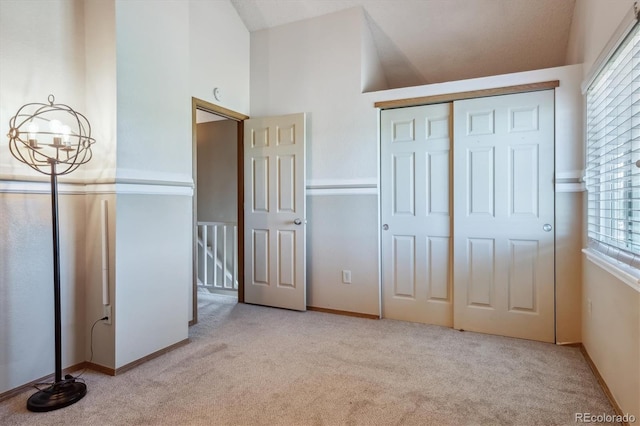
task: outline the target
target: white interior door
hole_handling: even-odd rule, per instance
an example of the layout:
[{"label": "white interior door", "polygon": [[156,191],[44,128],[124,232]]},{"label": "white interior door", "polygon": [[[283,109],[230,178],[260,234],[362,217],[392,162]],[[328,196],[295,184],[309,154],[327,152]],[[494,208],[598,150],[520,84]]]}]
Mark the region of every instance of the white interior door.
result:
[{"label": "white interior door", "polygon": [[409,321],[452,326],[450,268],[450,115],[451,103],[385,110],[381,112],[381,192],[383,293],[382,304],[383,317]]},{"label": "white interior door", "polygon": [[454,328],[550,342],[555,342],[554,312],[554,91],[534,92],[454,102],[454,185]]},{"label": "white interior door", "polygon": [[245,121],[244,138],[244,178],[245,196],[244,200],[245,218],[245,282],[244,287],[245,303],[306,311],[305,230],[306,201],[305,196],[305,114],[296,114],[284,116],[250,119]]}]

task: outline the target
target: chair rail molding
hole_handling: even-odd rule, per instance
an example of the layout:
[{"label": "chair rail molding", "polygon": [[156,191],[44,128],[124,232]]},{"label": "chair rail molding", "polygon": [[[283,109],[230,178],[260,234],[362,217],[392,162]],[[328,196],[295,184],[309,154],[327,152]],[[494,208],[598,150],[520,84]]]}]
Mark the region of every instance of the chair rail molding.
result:
[{"label": "chair rail molding", "polygon": [[568,192],[582,192],[586,191],[586,188],[583,176],[584,176],[584,170],[571,170],[573,171],[557,172],[555,174],[555,193]]},{"label": "chair rail molding", "polygon": [[356,179],[310,179],[306,181],[307,196],[328,195],[378,195],[378,178],[358,178]]}]

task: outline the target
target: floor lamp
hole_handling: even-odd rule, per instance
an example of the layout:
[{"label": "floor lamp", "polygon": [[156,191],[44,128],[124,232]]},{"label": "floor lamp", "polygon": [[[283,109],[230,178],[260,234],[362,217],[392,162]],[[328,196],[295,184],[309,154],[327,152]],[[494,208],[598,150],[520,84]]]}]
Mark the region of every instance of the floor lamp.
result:
[{"label": "floor lamp", "polygon": [[50,411],[68,406],[82,399],[87,392],[86,385],[70,376],[62,379],[61,354],[61,326],[60,265],[57,176],[71,173],[81,165],[88,162],[92,158],[91,145],[96,142],[91,137],[91,127],[86,117],[64,104],[55,104],[55,97],[49,94],[48,103],[31,103],[23,105],[10,120],[9,141],[9,148],[12,155],[21,162],[39,172],[50,176],[53,238],[54,327],[55,333],[55,380],[53,384],[35,393],[28,399],[27,407],[30,411],[41,412]]}]

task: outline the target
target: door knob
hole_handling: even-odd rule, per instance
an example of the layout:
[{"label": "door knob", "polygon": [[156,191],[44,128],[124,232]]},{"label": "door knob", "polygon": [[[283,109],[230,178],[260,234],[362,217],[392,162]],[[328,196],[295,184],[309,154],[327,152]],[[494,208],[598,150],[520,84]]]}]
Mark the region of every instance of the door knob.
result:
[{"label": "door knob", "polygon": [[383,224],[382,228],[384,229],[382,230],[387,230],[389,229],[389,225],[387,224]]},{"label": "door knob", "polygon": [[300,218],[296,218],[294,221],[295,226],[296,225],[300,225],[302,224],[302,220]]},{"label": "door knob", "polygon": [[552,229],[552,225],[550,224],[547,224],[543,225],[543,230],[546,232],[550,232]]}]

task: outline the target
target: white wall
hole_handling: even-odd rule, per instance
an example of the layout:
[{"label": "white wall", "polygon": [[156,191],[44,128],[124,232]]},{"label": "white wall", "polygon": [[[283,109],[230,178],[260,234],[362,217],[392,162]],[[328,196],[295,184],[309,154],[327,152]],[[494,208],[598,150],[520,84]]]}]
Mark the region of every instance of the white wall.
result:
[{"label": "white wall", "polygon": [[[46,193],[0,193],[0,232],[3,242],[0,248],[0,349],[0,393],[54,372],[54,321],[51,207],[50,196]],[[84,266],[83,262],[84,244],[84,233],[80,231],[84,225],[84,195],[61,195],[59,199],[61,299],[62,325],[62,365],[66,367],[84,361]]]},{"label": "white wall", "polygon": [[190,290],[192,266],[191,257],[191,234],[192,202],[190,197],[181,195],[155,195],[119,194],[117,198],[116,215],[116,312],[114,318],[116,330],[116,346],[115,367],[119,368],[159,350],[188,338],[188,290]]},{"label": "white wall", "polygon": [[91,355],[91,342],[93,341],[93,355],[92,362],[99,365],[113,367],[115,363],[115,326],[101,323],[93,329],[93,340],[90,334],[93,322],[104,316],[102,292],[102,241],[101,237],[102,225],[102,200],[108,201],[108,241],[109,257],[108,286],[111,293],[108,301],[113,305],[115,298],[115,191],[112,185],[115,181],[117,144],[116,137],[117,116],[116,93],[116,44],[115,21],[115,1],[84,0],[84,26],[90,30],[85,32],[85,96],[87,108],[85,113],[91,123],[92,137],[97,141],[93,148],[93,159],[81,169],[86,182],[97,184],[86,188],[87,195],[85,199],[86,218],[85,283],[86,298],[85,305],[86,312],[85,331],[86,340],[85,359],[89,359]]},{"label": "white wall", "polygon": [[116,95],[117,91],[116,70],[116,49],[115,4],[114,0],[84,0],[84,26],[90,30],[85,32],[85,80],[84,91],[86,102],[85,116],[90,117],[92,136],[97,142],[93,147],[93,159],[82,170],[86,181],[105,183],[113,183],[115,178],[116,160],[116,118],[117,114]]},{"label": "white wall", "polygon": [[614,1],[598,0],[577,0],[575,7],[567,50],[566,62],[570,64],[583,63],[585,77],[589,72],[591,67],[609,40],[627,12],[632,8],[635,0],[618,0]]},{"label": "white wall", "polygon": [[[147,1],[116,1],[117,107],[117,181],[132,184],[142,182],[159,186],[146,195],[136,190],[137,195],[118,195],[116,205],[116,328],[116,368],[186,338],[191,279],[192,160],[191,95],[212,102],[212,87],[221,87],[224,99],[217,104],[239,112],[248,111],[248,67],[249,35],[229,2],[175,1],[155,2],[152,9]],[[164,331],[160,334],[150,333],[159,327]],[[149,298],[149,294],[158,294],[158,289],[162,289],[158,297]],[[163,315],[162,321],[157,322],[158,312]],[[140,25],[140,16],[145,18],[145,25]],[[131,246],[141,249],[132,253]]]},{"label": "white wall", "polygon": [[[624,413],[633,414],[636,418],[640,418],[640,292],[615,277],[585,257],[582,263],[582,298],[581,302],[582,322],[582,341],[586,349],[608,386],[613,396]],[[623,0],[614,2],[593,0],[577,0],[567,53],[567,60],[571,62],[584,62],[583,77],[588,75],[595,61],[614,33],[625,15],[632,8],[633,0]],[[586,215],[585,202],[581,210],[582,215]]]},{"label": "white wall", "polygon": [[[155,2],[151,8],[148,1],[116,1],[117,109],[117,179],[131,184],[140,180],[157,185],[167,183],[190,191],[192,182],[190,85],[189,80],[189,20],[189,4],[181,1]],[[188,338],[188,292],[191,281],[191,202],[188,196],[172,196],[173,189],[162,189],[158,195],[146,195],[146,189],[133,194],[118,193],[116,204],[116,278],[114,319],[116,330],[116,368]],[[139,24],[143,15],[145,25]]]},{"label": "white wall", "polygon": [[85,227],[84,232],[86,237],[85,246],[85,301],[86,319],[84,323],[85,331],[85,360],[91,359],[91,363],[111,368],[115,367],[115,338],[116,332],[113,320],[111,324],[101,322],[93,328],[93,336],[91,336],[92,326],[95,321],[104,316],[103,302],[102,245],[102,233],[103,221],[102,204],[103,200],[107,202],[106,222],[107,231],[108,269],[107,277],[108,295],[107,302],[113,307],[115,306],[116,260],[115,254],[116,196],[112,191],[108,193],[88,193],[85,197]]},{"label": "white wall", "polygon": [[362,31],[361,40],[361,86],[362,92],[368,92],[388,89],[390,87],[379,57],[372,33],[371,24],[364,14],[361,18],[363,22],[361,26]]},{"label": "white wall", "polygon": [[377,169],[375,144],[376,130],[369,125],[372,111],[367,99],[361,94],[361,44],[363,19],[362,10],[355,8],[321,17],[251,33],[251,116],[277,115],[309,111],[310,134],[311,142],[307,147],[307,181],[344,179],[357,180],[375,178]]},{"label": "white wall", "polygon": [[608,386],[623,413],[633,414],[637,420],[640,416],[640,292],[612,276],[611,274],[585,258],[583,265],[583,326],[582,330],[583,344]]},{"label": "white wall", "polygon": [[[177,0],[173,1],[153,2],[153,8],[147,0],[117,0],[116,4],[117,106],[117,178],[125,180],[166,180],[191,184],[191,110],[185,106],[190,103],[189,42],[189,3]],[[143,16],[145,25],[140,24]]]},{"label": "white wall", "polygon": [[[85,111],[84,87],[84,46],[83,3],[79,1],[55,0],[44,2],[33,0],[1,0],[0,5],[0,131],[4,142],[9,129],[9,120],[23,104],[31,102],[47,103],[48,94],[54,94],[57,103],[68,104],[81,113]],[[10,178],[28,177],[39,179],[47,179],[16,161],[9,153],[7,143],[0,143],[0,178]]]},{"label": "white wall", "polygon": [[[326,194],[311,192],[307,199],[307,305],[314,307],[375,315],[379,315],[378,273],[377,268],[378,263],[377,210],[377,195],[341,193],[335,190],[328,190]],[[349,284],[342,283],[342,270],[351,270],[353,281]]]},{"label": "white wall", "polygon": [[[249,114],[249,33],[242,22],[235,9],[229,1],[213,1],[189,0],[190,12],[190,87],[192,96],[243,114]],[[221,92],[221,100],[216,100],[213,95],[213,90],[216,86]]]},{"label": "white wall", "polygon": [[[78,1],[4,1],[0,2],[0,132],[2,139],[0,146],[0,296],[0,393],[54,372],[53,275],[51,213],[48,177],[32,171],[10,155],[6,137],[9,120],[23,104],[30,102],[46,103],[49,94],[55,94],[56,102],[69,104],[80,112],[85,110],[84,87],[84,42],[83,3]],[[84,236],[84,195],[64,195],[60,197],[61,271],[63,356],[62,361],[64,367],[84,361]],[[23,179],[42,180],[47,183],[24,183]],[[81,175],[78,170],[71,178]]]},{"label": "white wall", "polygon": [[[222,106],[241,112],[248,110],[248,62],[249,42],[248,33],[229,2],[175,1],[155,2],[151,9],[148,1],[118,0],[116,4],[117,110],[117,182],[127,185],[116,188],[115,262],[117,266],[115,290],[116,369],[186,338],[192,283],[192,203],[193,189],[191,96],[212,101],[210,83],[222,88],[225,102]],[[142,16],[145,24],[139,25]]]}]

